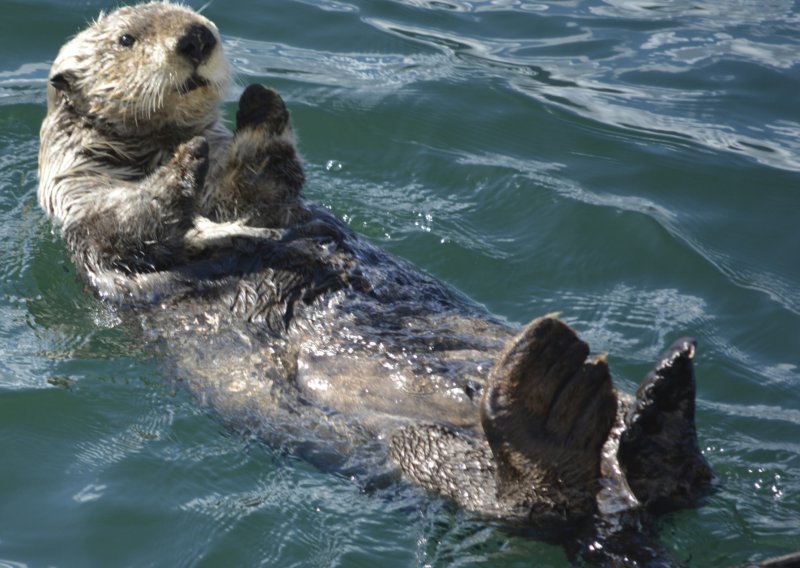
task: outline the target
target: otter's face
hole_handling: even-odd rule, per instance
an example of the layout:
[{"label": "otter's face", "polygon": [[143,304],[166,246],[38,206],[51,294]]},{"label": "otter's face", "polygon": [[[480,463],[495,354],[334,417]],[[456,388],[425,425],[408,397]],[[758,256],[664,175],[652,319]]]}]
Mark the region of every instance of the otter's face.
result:
[{"label": "otter's face", "polygon": [[102,120],[107,126],[125,132],[133,131],[146,132],[168,128],[201,128],[216,116],[216,110],[229,83],[229,66],[223,54],[218,30],[212,22],[186,7],[165,3],[153,3],[122,8],[100,18],[63,47],[52,67],[50,77],[50,100],[54,105],[61,94],[79,114]]}]

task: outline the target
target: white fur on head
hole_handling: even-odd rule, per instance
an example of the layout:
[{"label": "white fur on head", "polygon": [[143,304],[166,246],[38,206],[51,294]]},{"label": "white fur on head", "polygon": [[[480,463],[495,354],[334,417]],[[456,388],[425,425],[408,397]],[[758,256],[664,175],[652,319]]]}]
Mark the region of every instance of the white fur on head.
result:
[{"label": "white fur on head", "polygon": [[[101,14],[96,21],[62,47],[51,69],[50,105],[61,90],[79,113],[99,118],[109,126],[123,130],[155,130],[172,127],[191,127],[207,120],[217,107],[230,81],[230,68],[223,54],[218,30],[211,21],[184,6],[165,2],[154,2],[146,4],[124,7],[108,14]],[[217,45],[207,60],[195,69],[192,63],[178,52],[177,43],[192,24],[201,24],[208,28],[217,40]],[[194,77],[202,79],[206,85],[188,91],[186,86]]]}]

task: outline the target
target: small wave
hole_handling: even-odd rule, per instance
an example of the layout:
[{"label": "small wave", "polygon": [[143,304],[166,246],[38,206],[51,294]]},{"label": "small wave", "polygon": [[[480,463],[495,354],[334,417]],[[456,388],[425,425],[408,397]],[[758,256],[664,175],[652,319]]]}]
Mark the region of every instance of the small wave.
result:
[{"label": "small wave", "polygon": [[26,63],[14,70],[8,71],[0,71],[0,106],[31,103],[40,104],[45,102],[46,96],[47,75],[50,67],[50,63],[39,62],[41,63]]},{"label": "small wave", "polygon": [[347,12],[349,13],[358,11],[358,7],[349,3],[332,0],[296,0],[302,3],[308,4],[314,7],[325,11],[336,12]]},{"label": "small wave", "polygon": [[[705,27],[719,14],[702,9],[695,13],[683,6],[680,10],[682,26],[666,31],[658,29],[646,34],[636,31],[630,12],[624,14],[610,11],[616,20],[605,27],[597,27],[577,16],[557,22],[563,26],[562,34],[537,37],[535,33],[515,38],[480,37],[471,30],[443,29],[376,18],[363,18],[364,22],[383,32],[432,48],[441,55],[422,55],[418,65],[435,65],[437,69],[416,68],[414,74],[405,75],[403,85],[430,78],[464,81],[500,79],[510,88],[547,106],[557,106],[609,127],[622,129],[632,139],[644,138],[668,145],[691,145],[745,156],[767,166],[800,172],[800,143],[796,137],[769,126],[785,120],[762,120],[720,114],[712,104],[714,89],[728,94],[731,88],[730,75],[707,73],[709,85],[700,91],[680,88],[682,74],[725,61],[751,63],[762,69],[790,70],[800,62],[800,50],[795,42],[774,43],[736,35],[717,23],[710,35]],[[629,73],[647,70],[663,74],[662,86],[619,80]],[[789,16],[778,9],[773,16],[775,26],[784,24]],[[730,70],[736,77],[749,75],[747,68]],[[788,129],[794,130],[800,123],[789,122]],[[362,83],[363,88],[381,87]],[[731,27],[739,24],[726,20]],[[631,3],[643,9],[644,4]]]},{"label": "small wave", "polygon": [[225,48],[236,70],[244,75],[274,77],[340,89],[347,89],[350,96],[359,95],[378,100],[384,96],[393,95],[401,88],[416,83],[440,78],[447,68],[445,58],[437,54],[336,53],[300,48],[283,44],[229,37],[225,42]]},{"label": "small wave", "polygon": [[[322,196],[321,202],[325,202],[324,196],[336,195],[337,205],[334,209],[348,224],[369,237],[385,241],[398,240],[413,234],[428,233],[442,244],[453,243],[473,251],[477,251],[496,259],[505,258],[509,253],[493,244],[480,229],[470,224],[467,219],[467,212],[478,210],[478,202],[456,192],[446,195],[415,181],[399,185],[392,181],[376,182],[353,178],[344,166],[333,173],[329,168],[307,163],[307,170],[313,193]],[[430,153],[439,153],[432,148]]]},{"label": "small wave", "polygon": [[[730,404],[704,400],[698,403],[704,407],[713,409],[727,415],[769,421],[783,421],[800,427],[800,410],[790,409],[767,405],[744,405]],[[792,452],[800,452],[800,445],[796,444],[792,444]]]},{"label": "small wave", "polygon": [[676,239],[686,244],[734,285],[763,294],[793,313],[800,315],[800,289],[793,281],[769,270],[748,265],[747,261],[729,256],[706,244],[683,225],[680,216],[672,210],[644,197],[632,195],[621,195],[594,192],[557,173],[564,167],[558,164],[537,162],[533,160],[524,160],[500,154],[472,154],[464,152],[454,153],[459,164],[507,168],[566,198],[596,206],[606,207],[643,214],[655,220]]},{"label": "small wave", "polygon": [[637,19],[655,22],[679,18],[685,21],[693,21],[695,27],[702,29],[718,29],[745,24],[754,27],[772,22],[784,23],[788,25],[799,22],[793,0],[767,0],[756,2],[745,0],[733,0],[724,3],[714,2],[698,2],[690,0],[682,0],[667,2],[657,2],[653,0],[603,0],[588,8],[589,13],[599,16],[624,19],[628,19],[635,15]]},{"label": "small wave", "polygon": [[585,293],[563,292],[556,300],[557,305],[565,307],[565,319],[580,329],[581,334],[596,352],[613,352],[648,364],[655,361],[669,344],[689,330],[704,328],[712,318],[703,299],[682,293],[674,289],[645,290],[619,283],[607,292],[591,295]]},{"label": "small wave", "polygon": [[80,491],[73,496],[73,500],[82,504],[98,500],[104,495],[107,489],[107,485],[103,484],[89,484],[81,489]]},{"label": "small wave", "polygon": [[[178,507],[183,511],[197,514],[210,520],[205,529],[207,544],[211,548],[221,541],[221,536],[241,529],[250,517],[260,514],[271,537],[251,553],[252,557],[265,565],[287,565],[287,560],[293,557],[298,547],[302,549],[303,565],[324,566],[340,563],[340,559],[350,550],[350,539],[356,535],[371,534],[361,526],[370,523],[370,508],[382,505],[367,501],[355,485],[340,479],[332,479],[324,474],[307,475],[302,469],[284,467],[280,465],[261,474],[255,482],[239,478],[238,486],[251,485],[243,489],[228,491],[215,491],[189,499]],[[362,508],[359,516],[345,526],[336,521],[357,506]],[[330,490],[331,483],[339,484],[338,492]]]},{"label": "small wave", "polygon": [[[69,473],[101,472],[133,455],[138,454],[149,444],[161,439],[172,424],[174,416],[163,407],[163,402],[156,401],[153,407],[131,424],[124,426],[117,424],[113,426],[113,433],[103,436],[93,437],[88,441],[82,441],[76,444],[77,451]],[[93,428],[100,428],[95,423]]]},{"label": "small wave", "polygon": [[4,559],[0,559],[0,568],[29,568],[29,565],[23,562],[19,562],[11,560]]},{"label": "small wave", "polygon": [[564,164],[541,162],[529,159],[522,159],[500,154],[474,154],[463,152],[453,152],[457,163],[465,165],[493,167],[498,167],[511,170],[566,198],[595,206],[608,207],[620,210],[642,213],[664,222],[671,220],[676,216],[671,211],[646,198],[639,196],[627,196],[589,191],[577,183],[557,173],[564,169]]}]

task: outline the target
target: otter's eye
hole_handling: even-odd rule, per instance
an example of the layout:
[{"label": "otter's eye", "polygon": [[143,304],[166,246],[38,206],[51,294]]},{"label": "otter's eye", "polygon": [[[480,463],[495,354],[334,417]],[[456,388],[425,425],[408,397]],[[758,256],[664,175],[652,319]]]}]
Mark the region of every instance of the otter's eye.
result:
[{"label": "otter's eye", "polygon": [[123,34],[119,39],[119,44],[124,47],[130,47],[136,42],[136,38],[129,34]]}]

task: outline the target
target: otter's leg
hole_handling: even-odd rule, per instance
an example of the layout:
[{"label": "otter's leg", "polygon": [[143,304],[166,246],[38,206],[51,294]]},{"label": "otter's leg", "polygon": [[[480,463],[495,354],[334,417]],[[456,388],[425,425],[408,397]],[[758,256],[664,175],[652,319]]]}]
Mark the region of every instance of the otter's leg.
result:
[{"label": "otter's leg", "polygon": [[407,479],[429,490],[445,495],[467,509],[487,514],[508,518],[513,511],[503,510],[498,503],[493,490],[495,466],[491,451],[485,441],[473,434],[442,425],[422,423],[404,426],[392,433],[390,440],[390,457],[400,468]]},{"label": "otter's leg", "polygon": [[481,402],[482,424],[496,461],[496,481],[498,498],[516,508],[525,508],[531,518],[554,515],[567,519],[590,514],[595,511],[600,472],[601,451],[614,421],[617,405],[607,364],[603,358],[587,359],[589,348],[567,325],[553,317],[544,317],[533,322],[510,342],[495,364]]},{"label": "otter's leg", "polygon": [[215,175],[216,187],[207,197],[203,205],[203,211],[216,221],[234,221],[241,220],[252,226],[265,227],[280,227],[295,221],[302,212],[299,202],[300,193],[305,180],[303,171],[295,147],[289,113],[282,99],[277,92],[258,83],[247,87],[240,98],[236,129],[221,171]]},{"label": "otter's leg", "polygon": [[700,451],[695,428],[695,397],[696,391],[694,369],[692,360],[695,352],[695,341],[685,337],[677,341],[664,355],[661,361],[642,383],[637,391],[635,399],[625,417],[625,429],[620,439],[618,455],[619,462],[635,495],[641,502],[651,506],[689,506],[707,491],[713,478],[710,467]]}]

